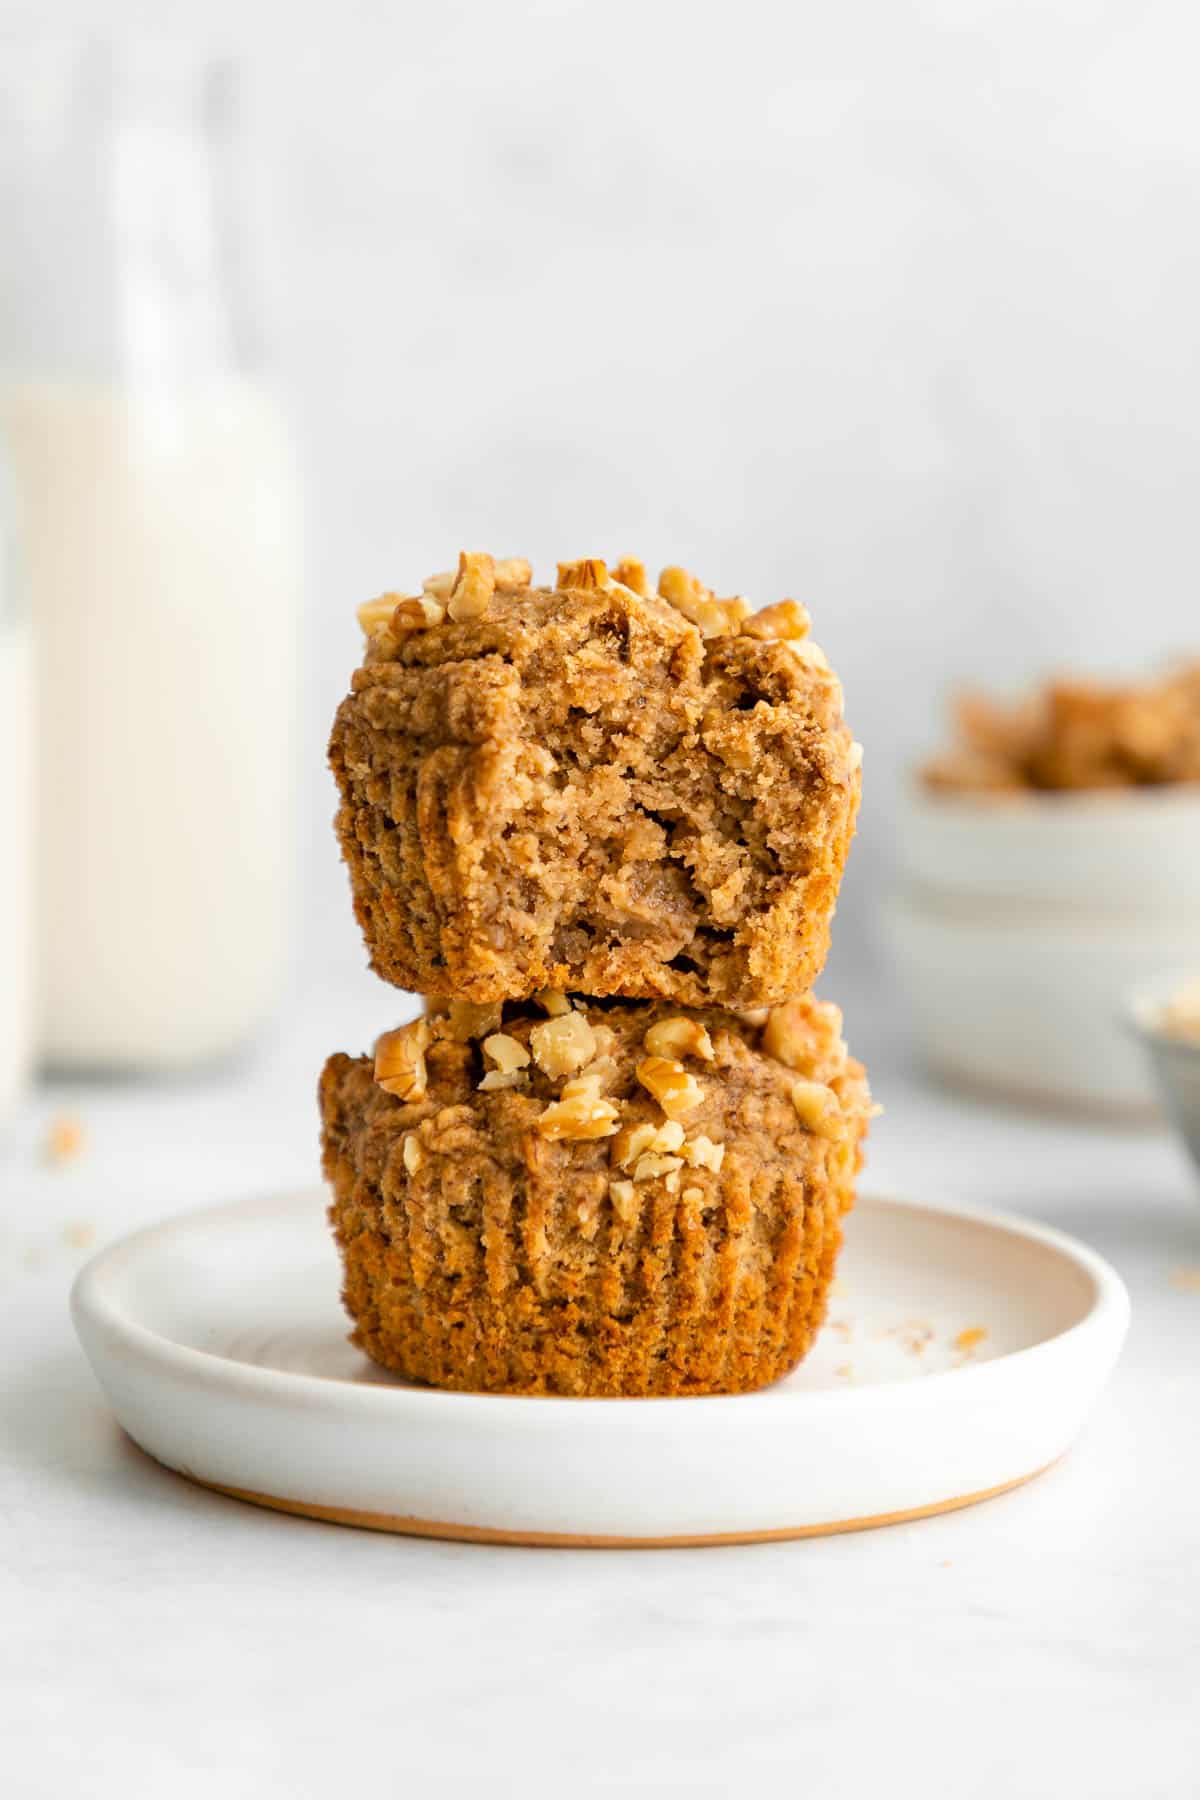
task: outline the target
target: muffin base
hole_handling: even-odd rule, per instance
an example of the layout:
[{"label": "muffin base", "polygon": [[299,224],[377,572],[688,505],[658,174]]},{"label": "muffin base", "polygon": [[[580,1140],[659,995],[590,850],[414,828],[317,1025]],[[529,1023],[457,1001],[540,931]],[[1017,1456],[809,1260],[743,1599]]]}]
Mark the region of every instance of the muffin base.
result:
[{"label": "muffin base", "polygon": [[[537,1094],[478,1092],[473,1046],[442,1042],[430,1051],[430,1097],[413,1105],[380,1090],[368,1058],[331,1057],[321,1082],[325,1169],[335,1193],[330,1215],[343,1257],[345,1305],[355,1323],[354,1341],[377,1362],[411,1380],[461,1390],[635,1396],[741,1392],[777,1381],[800,1361],[823,1321],[845,1213],[851,1202],[869,1104],[861,1068],[841,1055],[840,1070],[820,1069],[842,1093],[844,1116],[834,1136],[803,1130],[789,1095],[796,1072],[757,1048],[759,1032],[728,1013],[694,1013],[711,1031],[715,1054],[703,1109],[689,1130],[715,1136],[726,1148],[721,1170],[683,1168],[672,1192],[662,1177],[633,1184],[623,1207],[612,1198],[611,1140],[566,1144],[542,1138],[534,1122],[545,1101]],[[631,1076],[646,1028],[673,1009],[642,1005],[588,1011],[619,1031],[614,1092],[633,1123],[662,1117]],[[405,1143],[418,1132],[421,1168],[406,1168]],[[528,1022],[505,1021],[506,1032],[528,1033]]]}]

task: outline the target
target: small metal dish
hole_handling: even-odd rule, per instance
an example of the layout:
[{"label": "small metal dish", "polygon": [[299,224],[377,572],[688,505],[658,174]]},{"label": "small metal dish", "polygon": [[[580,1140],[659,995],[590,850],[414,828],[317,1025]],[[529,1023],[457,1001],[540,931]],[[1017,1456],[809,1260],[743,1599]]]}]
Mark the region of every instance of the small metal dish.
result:
[{"label": "small metal dish", "polygon": [[1184,1038],[1166,1031],[1161,1022],[1167,1002],[1188,982],[1197,979],[1193,969],[1180,979],[1158,981],[1151,987],[1136,991],[1130,1001],[1124,1020],[1145,1049],[1164,1111],[1185,1141],[1195,1165],[1200,1171],[1200,1039]]}]

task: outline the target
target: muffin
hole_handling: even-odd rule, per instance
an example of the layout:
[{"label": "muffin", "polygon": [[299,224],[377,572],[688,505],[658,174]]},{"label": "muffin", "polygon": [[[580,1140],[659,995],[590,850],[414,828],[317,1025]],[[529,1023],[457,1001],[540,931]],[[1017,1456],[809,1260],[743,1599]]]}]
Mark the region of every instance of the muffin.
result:
[{"label": "muffin", "polygon": [[542,988],[698,1005],[764,1006],[808,990],[822,965],[859,799],[861,753],[843,722],[841,686],[808,636],[805,609],[787,600],[753,615],[743,600],[719,600],[681,569],[665,570],[653,594],[640,565],[624,561],[611,577],[596,559],[560,566],[556,589],[532,587],[529,564],[463,555],[457,574],[431,578],[420,596],[387,595],[359,610],[369,637],[364,660],[337,715],[329,751],[341,798],[336,826],[373,969],[408,990],[476,1002],[527,998]]},{"label": "muffin", "polygon": [[548,992],[532,1004],[450,1004],[380,1038],[373,1058],[333,1055],[319,1083],[324,1163],[354,1340],[372,1359],[407,1378],[444,1388],[577,1395],[681,1395],[749,1391],[784,1376],[806,1353],[822,1320],[871,1106],[863,1068],[846,1054],[838,1008],[806,997],[752,1018],[719,1008],[681,1010],[662,1003],[574,1000]]}]

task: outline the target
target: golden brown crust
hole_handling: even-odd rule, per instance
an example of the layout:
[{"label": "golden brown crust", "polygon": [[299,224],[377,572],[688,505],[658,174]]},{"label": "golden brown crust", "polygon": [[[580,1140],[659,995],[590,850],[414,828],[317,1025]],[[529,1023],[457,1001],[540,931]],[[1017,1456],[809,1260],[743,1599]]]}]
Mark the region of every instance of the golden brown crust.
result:
[{"label": "golden brown crust", "polygon": [[[568,1037],[586,1033],[590,1063],[578,1068],[562,1034],[537,1036],[548,1019],[562,1027],[566,1015],[523,1005],[505,1007],[499,1050],[462,1035],[461,1020],[431,1013],[425,1096],[406,1103],[377,1084],[372,1058],[331,1057],[320,1080],[324,1165],[333,1193],[331,1217],[344,1262],[344,1298],[363,1350],[408,1378],[450,1388],[592,1395],[691,1394],[751,1390],[783,1376],[805,1354],[822,1320],[845,1211],[851,1204],[870,1107],[864,1072],[845,1052],[837,1009],[809,999],[791,1002],[775,1041],[787,1062],[762,1051],[762,1029],[714,1007],[685,1015],[699,1027],[683,1060],[700,1093],[682,1121],[670,1121],[638,1077],[647,1032],[681,1014],[664,1004],[576,1003]],[[543,1121],[573,1088],[612,1110],[604,1136],[547,1136]],[[837,1119],[832,1129],[806,1129],[793,1088],[827,1087]],[[502,1063],[512,1086],[480,1087]]]},{"label": "golden brown crust", "polygon": [[[336,825],[374,970],[409,990],[483,1002],[565,987],[593,994],[755,1006],[807,990],[822,965],[860,793],[857,750],[842,719],[840,687],[820,652],[805,639],[803,610],[773,611],[760,636],[742,601],[718,601],[680,571],[663,572],[679,605],[616,582],[597,559],[563,566],[567,587],[549,591],[495,577],[472,558],[469,616],[453,617],[465,572],[426,584],[439,617],[423,626],[412,604],[389,621],[384,607],[335,724],[329,753],[342,798]],[[626,560],[618,571],[646,586],[640,567]]]}]

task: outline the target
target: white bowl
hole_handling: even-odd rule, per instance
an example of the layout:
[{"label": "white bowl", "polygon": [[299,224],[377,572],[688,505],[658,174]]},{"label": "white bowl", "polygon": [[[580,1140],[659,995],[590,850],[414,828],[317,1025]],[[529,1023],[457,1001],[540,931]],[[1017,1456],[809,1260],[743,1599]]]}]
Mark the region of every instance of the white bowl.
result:
[{"label": "white bowl", "polygon": [[1002,1091],[1013,1098],[1129,1115],[1152,1115],[1156,1091],[1144,1059],[1118,1021],[1128,993],[1174,962],[1200,967],[1200,787],[977,796],[932,794],[913,785],[898,809],[901,891],[887,915],[887,935],[927,1063],[950,1082]]},{"label": "white bowl", "polygon": [[1200,966],[1200,915],[1167,926],[1152,920],[1018,915],[1008,918],[1003,908],[988,909],[899,896],[887,908],[885,922],[891,952],[904,989],[920,1048],[933,1071],[952,1084],[992,1090],[1016,1100],[1085,1109],[1113,1117],[1154,1116],[1155,1087],[1143,1054],[1120,1022],[1129,991],[1151,981],[1166,965]]},{"label": "white bowl", "polygon": [[906,790],[900,805],[897,854],[907,890],[1033,908],[1069,909],[1073,913],[1181,918],[1200,907],[1200,786],[1188,786],[1006,795],[939,795],[913,785]]}]

